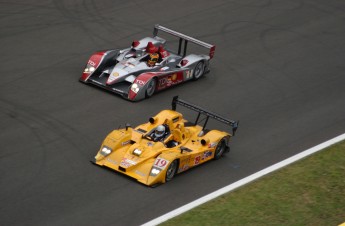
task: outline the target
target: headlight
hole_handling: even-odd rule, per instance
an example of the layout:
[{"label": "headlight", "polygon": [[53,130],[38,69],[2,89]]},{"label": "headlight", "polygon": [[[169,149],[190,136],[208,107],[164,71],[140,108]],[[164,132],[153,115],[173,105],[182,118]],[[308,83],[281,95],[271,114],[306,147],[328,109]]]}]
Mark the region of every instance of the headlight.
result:
[{"label": "headlight", "polygon": [[140,156],[142,152],[142,151],[138,149],[135,149],[133,152],[134,155]]},{"label": "headlight", "polygon": [[153,176],[154,176],[158,175],[161,171],[161,170],[156,168],[152,168],[150,175]]},{"label": "headlight", "polygon": [[84,70],[85,73],[91,73],[95,71],[95,67],[89,65],[88,64]]},{"label": "headlight", "polygon": [[109,147],[105,146],[102,147],[104,148],[102,148],[100,153],[104,156],[105,156],[109,155],[112,151]]},{"label": "headlight", "polygon": [[135,84],[132,84],[131,89],[134,93],[138,93],[139,89],[139,87],[137,83],[133,83]]}]

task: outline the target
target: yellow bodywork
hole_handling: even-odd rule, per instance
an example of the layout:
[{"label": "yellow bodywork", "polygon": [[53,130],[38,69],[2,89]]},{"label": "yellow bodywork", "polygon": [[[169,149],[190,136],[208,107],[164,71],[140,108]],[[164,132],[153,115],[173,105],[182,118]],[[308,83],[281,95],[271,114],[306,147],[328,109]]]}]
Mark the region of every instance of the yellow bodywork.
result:
[{"label": "yellow bodywork", "polygon": [[[214,158],[214,154],[218,143],[224,138],[228,144],[231,134],[217,130],[213,130],[202,133],[202,127],[198,125],[185,126],[186,122],[181,113],[171,110],[163,110],[144,124],[140,125],[135,128],[130,127],[113,131],[106,137],[93,161],[95,164],[108,167],[116,171],[127,175],[146,185],[151,186],[166,182],[166,172],[169,166],[174,160],[178,160],[178,167],[176,173],[180,173],[190,168],[210,160]],[[153,131],[157,126],[162,124],[167,125],[171,132],[163,142],[155,142],[144,136]],[[177,141],[178,145],[170,148],[165,145],[171,140]]]}]

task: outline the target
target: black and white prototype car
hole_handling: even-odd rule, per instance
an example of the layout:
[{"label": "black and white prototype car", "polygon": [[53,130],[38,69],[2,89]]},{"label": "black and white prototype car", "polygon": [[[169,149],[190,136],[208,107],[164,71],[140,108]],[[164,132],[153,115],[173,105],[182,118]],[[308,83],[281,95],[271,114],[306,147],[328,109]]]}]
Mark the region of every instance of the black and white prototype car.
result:
[{"label": "black and white prototype car", "polygon": [[[132,101],[137,101],[151,96],[156,92],[166,89],[183,82],[190,80],[196,80],[209,71],[209,61],[213,58],[216,46],[159,25],[154,25],[153,37],[146,37],[138,41],[133,41],[131,47],[122,50],[118,49],[96,52],[90,57],[82,74],[79,80],[84,83],[92,84],[105,89],[114,93],[119,94],[123,97]],[[172,51],[169,47],[167,40],[157,35],[159,31],[171,36],[178,38],[177,46],[177,51]],[[207,54],[187,54],[187,47],[189,42],[208,49]]]}]

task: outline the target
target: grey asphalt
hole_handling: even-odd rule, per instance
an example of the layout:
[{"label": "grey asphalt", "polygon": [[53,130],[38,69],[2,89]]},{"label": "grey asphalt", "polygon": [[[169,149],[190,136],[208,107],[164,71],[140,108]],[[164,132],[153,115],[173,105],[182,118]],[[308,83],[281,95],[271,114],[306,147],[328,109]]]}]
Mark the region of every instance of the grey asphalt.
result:
[{"label": "grey asphalt", "polygon": [[[235,181],[345,132],[345,2],[337,0],[292,0],[262,1],[246,0],[138,1],[82,0],[23,1],[0,1],[0,129],[0,225],[139,225]],[[213,161],[177,176],[173,181],[153,189],[144,186],[117,173],[94,166],[89,161],[96,153],[104,137],[112,130],[128,122],[135,126],[162,110],[170,107],[171,98],[175,95],[232,119],[240,120],[240,126],[237,134],[232,141],[231,152],[218,161]],[[117,96],[77,82],[90,55],[96,50],[128,47],[133,40],[152,35],[153,26],[156,22],[217,46],[210,73],[198,81],[187,83],[155,95],[149,99],[134,104]],[[211,121],[209,127],[223,129],[228,128]],[[189,111],[183,111],[186,117],[194,117]]]}]

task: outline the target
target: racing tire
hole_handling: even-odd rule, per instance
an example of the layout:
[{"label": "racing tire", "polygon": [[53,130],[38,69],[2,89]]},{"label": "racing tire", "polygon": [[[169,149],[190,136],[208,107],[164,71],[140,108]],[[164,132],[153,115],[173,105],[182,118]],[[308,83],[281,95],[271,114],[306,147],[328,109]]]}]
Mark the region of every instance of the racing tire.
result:
[{"label": "racing tire", "polygon": [[146,96],[147,98],[151,97],[154,93],[156,88],[156,79],[154,78],[150,80],[147,86],[146,92]]},{"label": "racing tire", "polygon": [[220,159],[226,150],[226,143],[224,138],[222,139],[221,139],[217,145],[214,156],[215,161],[216,160]]},{"label": "racing tire", "polygon": [[175,159],[168,167],[167,171],[166,172],[166,182],[171,181],[175,175],[177,171],[178,165],[178,160]]},{"label": "racing tire", "polygon": [[204,73],[204,64],[201,60],[200,63],[199,61],[194,69],[193,76],[193,80],[198,80]]}]

